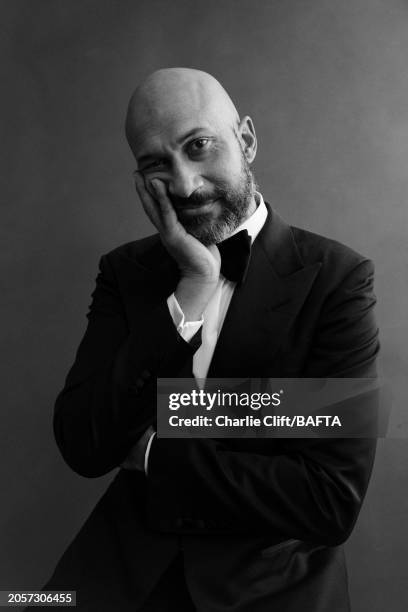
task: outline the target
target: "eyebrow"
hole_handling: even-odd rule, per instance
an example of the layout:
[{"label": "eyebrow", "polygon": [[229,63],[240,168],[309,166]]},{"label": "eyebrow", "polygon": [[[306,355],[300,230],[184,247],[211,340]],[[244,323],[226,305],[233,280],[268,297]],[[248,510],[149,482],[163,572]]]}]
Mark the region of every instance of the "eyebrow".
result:
[{"label": "eyebrow", "polygon": [[196,127],[194,128],[185,134],[176,141],[178,145],[179,144],[180,144],[192,136],[196,133],[200,131],[204,131],[208,129],[209,128],[201,127]]},{"label": "eyebrow", "polygon": [[[199,126],[201,127],[196,127],[190,130],[182,136],[177,139],[176,142],[177,144],[181,144],[187,140],[192,136],[198,132],[207,130],[208,128],[203,127]],[[161,153],[157,153],[151,152],[153,153],[148,153],[140,157],[137,161],[138,165],[145,163],[150,160],[161,155]]]}]

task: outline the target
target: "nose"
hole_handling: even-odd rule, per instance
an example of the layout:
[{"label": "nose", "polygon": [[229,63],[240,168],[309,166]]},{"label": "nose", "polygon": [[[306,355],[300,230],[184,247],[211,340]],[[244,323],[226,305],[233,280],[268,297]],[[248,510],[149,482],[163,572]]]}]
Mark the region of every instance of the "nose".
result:
[{"label": "nose", "polygon": [[173,171],[169,179],[168,189],[171,195],[182,198],[187,198],[196,190],[202,186],[203,182],[201,178],[193,164],[185,163],[179,163],[173,167]]}]

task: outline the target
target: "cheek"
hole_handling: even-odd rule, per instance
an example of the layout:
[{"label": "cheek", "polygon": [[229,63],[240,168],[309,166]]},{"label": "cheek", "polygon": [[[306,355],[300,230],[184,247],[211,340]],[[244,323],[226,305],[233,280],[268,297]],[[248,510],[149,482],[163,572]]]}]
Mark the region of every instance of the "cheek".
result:
[{"label": "cheek", "polygon": [[218,151],[203,166],[202,171],[202,176],[211,182],[226,184],[234,183],[241,176],[242,168],[242,160],[240,151],[237,153],[229,151]]}]

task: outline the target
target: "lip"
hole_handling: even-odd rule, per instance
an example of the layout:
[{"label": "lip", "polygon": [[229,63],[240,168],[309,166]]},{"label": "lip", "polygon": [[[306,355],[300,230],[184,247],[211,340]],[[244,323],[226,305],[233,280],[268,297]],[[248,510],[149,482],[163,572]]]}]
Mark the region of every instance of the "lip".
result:
[{"label": "lip", "polygon": [[214,207],[214,205],[219,201],[216,199],[204,203],[200,205],[183,206],[177,209],[177,213],[178,212],[182,214],[195,215],[204,214],[211,211]]}]

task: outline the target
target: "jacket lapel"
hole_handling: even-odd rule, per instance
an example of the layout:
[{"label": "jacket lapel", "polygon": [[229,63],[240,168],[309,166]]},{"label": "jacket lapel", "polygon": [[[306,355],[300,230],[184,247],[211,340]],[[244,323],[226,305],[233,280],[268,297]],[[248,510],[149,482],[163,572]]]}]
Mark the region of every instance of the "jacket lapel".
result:
[{"label": "jacket lapel", "polygon": [[310,266],[304,266],[290,228],[276,212],[268,206],[268,217],[252,248],[250,263],[245,283],[235,289],[215,350],[208,374],[209,377],[217,378],[230,377],[263,377],[271,376],[271,364],[273,358],[285,339],[312,286],[321,265],[320,261]]}]

